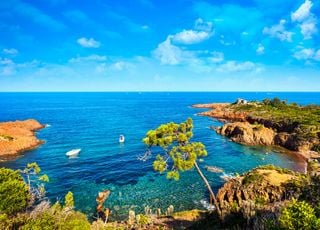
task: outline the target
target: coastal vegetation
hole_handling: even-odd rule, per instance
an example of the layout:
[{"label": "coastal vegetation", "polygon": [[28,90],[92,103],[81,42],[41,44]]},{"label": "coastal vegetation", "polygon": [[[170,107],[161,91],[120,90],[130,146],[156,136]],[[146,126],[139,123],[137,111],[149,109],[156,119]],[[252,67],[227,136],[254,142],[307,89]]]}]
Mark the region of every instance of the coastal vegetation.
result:
[{"label": "coastal vegetation", "polygon": [[34,229],[46,229],[50,230],[59,229],[90,229],[90,224],[86,216],[82,213],[74,211],[74,206],[73,195],[70,191],[66,194],[64,205],[62,205],[57,202],[51,206],[45,195],[44,183],[49,181],[48,175],[44,174],[40,175],[41,169],[35,162],[27,165],[27,167],[23,170],[14,170],[6,168],[0,168],[0,229],[8,230],[15,229],[29,230]]},{"label": "coastal vegetation", "polygon": [[[75,203],[71,192],[66,193],[63,204],[57,203],[51,204],[44,196],[31,198],[39,193],[32,193],[33,189],[29,188],[26,174],[22,174],[24,170],[13,170],[5,168],[0,168],[0,229],[46,229],[50,230],[67,229],[86,229],[90,230],[109,229],[215,229],[302,229],[312,230],[320,228],[320,198],[319,194],[320,184],[320,177],[311,173],[307,175],[271,165],[258,167],[242,175],[237,176],[226,183],[219,191],[217,195],[217,201],[223,215],[219,216],[216,212],[195,210],[173,213],[173,206],[168,208],[168,212],[164,214],[159,213],[153,213],[151,209],[145,209],[145,213],[136,215],[134,211],[128,210],[128,217],[127,221],[105,223],[100,219],[90,223],[85,214],[74,210]],[[30,171],[37,170],[37,178],[41,177],[38,164],[32,163],[26,169]]]}]

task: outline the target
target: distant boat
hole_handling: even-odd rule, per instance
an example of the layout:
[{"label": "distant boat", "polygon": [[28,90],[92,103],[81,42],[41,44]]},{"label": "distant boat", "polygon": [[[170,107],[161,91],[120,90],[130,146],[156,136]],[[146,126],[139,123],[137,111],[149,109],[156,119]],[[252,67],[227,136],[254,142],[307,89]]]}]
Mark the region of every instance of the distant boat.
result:
[{"label": "distant boat", "polygon": [[78,155],[81,150],[82,149],[75,149],[68,151],[66,154],[66,156],[74,156]]},{"label": "distant boat", "polygon": [[119,139],[119,143],[124,143],[125,139],[124,135],[120,135]]}]

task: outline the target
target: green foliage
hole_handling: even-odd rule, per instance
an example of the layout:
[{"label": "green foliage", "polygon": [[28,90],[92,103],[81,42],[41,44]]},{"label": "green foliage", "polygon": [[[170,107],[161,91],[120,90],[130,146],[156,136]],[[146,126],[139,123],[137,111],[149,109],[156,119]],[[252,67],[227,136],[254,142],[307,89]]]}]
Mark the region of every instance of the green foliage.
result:
[{"label": "green foliage", "polygon": [[32,162],[34,163],[28,163],[26,169],[24,170],[28,173],[33,172],[35,174],[39,174],[41,171],[41,169],[36,162]]},{"label": "green foliage", "polygon": [[[15,171],[5,168],[0,168],[0,229],[9,229],[38,230],[58,230],[62,229],[71,230],[77,229],[82,230],[90,229],[90,224],[84,214],[72,210],[74,206],[73,194],[70,192],[66,193],[64,208],[58,202],[49,208],[39,211],[32,215],[26,212],[21,212],[27,207],[32,191],[24,181],[20,173],[25,173],[29,176],[34,174],[38,175],[41,171],[40,167],[35,163],[28,164],[26,169],[22,171]],[[43,175],[38,178],[39,181],[48,181],[47,175]]]},{"label": "green foliage", "polygon": [[146,225],[151,223],[151,219],[146,215],[140,214],[139,213],[136,217],[137,224],[141,225],[143,225],[141,226]]},{"label": "green foliage", "polygon": [[70,190],[65,196],[65,200],[64,204],[65,203],[64,207],[66,208],[70,208],[73,209],[74,205],[74,201],[73,194]]},{"label": "green foliage", "polygon": [[178,181],[180,179],[180,175],[178,171],[169,171],[167,174],[167,179],[175,179],[173,180]]},{"label": "green foliage", "polygon": [[4,213],[5,214],[13,214],[24,209],[28,206],[28,202],[30,198],[29,192],[28,191],[28,187],[21,176],[18,171],[14,171],[10,169],[4,168],[0,168],[0,214]]},{"label": "green foliage", "polygon": [[85,230],[90,229],[90,224],[87,219],[85,215],[79,212],[71,211],[66,211],[57,203],[51,207],[47,210],[34,217],[28,219],[24,225],[23,224],[22,230],[32,230],[30,229],[41,230],[43,229],[48,230],[58,230],[62,229],[71,230]]},{"label": "green foliage", "polygon": [[153,167],[155,171],[160,171],[158,172],[162,173],[167,169],[167,165],[165,160],[164,159],[161,155],[157,155],[156,159],[153,163]]},{"label": "green foliage", "polygon": [[49,178],[46,174],[42,174],[44,175],[39,176],[38,180],[44,182],[49,182]]},{"label": "green foliage", "polygon": [[29,219],[26,223],[22,228],[22,230],[52,230],[57,229],[55,226],[55,220],[52,215],[49,214],[49,212],[44,212],[46,213],[42,213],[41,215],[34,219]]},{"label": "green foliage", "polygon": [[44,183],[49,182],[49,177],[45,174],[40,175],[41,169],[37,163],[35,162],[32,163],[29,163],[25,169],[20,172],[24,174],[25,174],[27,178],[27,182],[29,186],[29,192],[30,190],[35,197],[36,198],[40,198],[45,195],[45,190]]},{"label": "green foliage", "polygon": [[207,155],[207,151],[205,150],[205,146],[199,142],[189,142],[193,135],[192,131],[193,127],[193,123],[191,118],[189,118],[184,122],[177,124],[172,122],[165,124],[160,125],[159,127],[154,130],[147,131],[146,137],[142,141],[150,148],[154,146],[159,146],[164,150],[163,154],[159,154],[153,162],[153,166],[154,170],[160,172],[160,173],[167,172],[167,178],[170,179],[179,180],[179,174],[180,172],[192,169],[198,157],[202,157]]},{"label": "green foliage", "polygon": [[242,182],[243,185],[248,185],[252,183],[261,183],[263,179],[263,176],[260,174],[256,172],[252,172],[248,174],[247,174],[244,178]]},{"label": "green foliage", "polygon": [[266,204],[267,204],[267,202],[264,197],[257,197],[255,200],[255,204],[259,205],[263,205],[262,206]]},{"label": "green foliage", "polygon": [[280,226],[285,229],[293,230],[298,229],[311,230],[315,229],[315,230],[320,228],[320,220],[316,218],[315,212],[311,205],[310,205],[304,201],[300,202],[294,199],[288,206],[288,207],[283,209],[279,218]]}]

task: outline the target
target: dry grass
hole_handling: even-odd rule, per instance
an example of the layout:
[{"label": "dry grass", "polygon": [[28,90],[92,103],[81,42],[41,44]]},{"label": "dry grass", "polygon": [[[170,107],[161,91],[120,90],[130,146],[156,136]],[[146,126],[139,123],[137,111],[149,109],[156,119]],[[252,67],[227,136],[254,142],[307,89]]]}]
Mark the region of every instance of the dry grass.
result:
[{"label": "dry grass", "polygon": [[270,184],[277,186],[279,186],[283,183],[285,183],[294,178],[296,178],[296,176],[290,174],[282,173],[277,172],[279,171],[273,170],[264,169],[260,169],[256,171],[263,176],[265,181],[266,181]]}]

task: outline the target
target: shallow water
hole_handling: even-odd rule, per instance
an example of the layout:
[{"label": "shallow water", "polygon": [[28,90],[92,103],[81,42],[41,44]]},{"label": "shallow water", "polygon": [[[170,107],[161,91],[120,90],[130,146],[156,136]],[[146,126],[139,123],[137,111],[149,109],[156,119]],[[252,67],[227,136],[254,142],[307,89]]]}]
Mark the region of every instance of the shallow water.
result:
[{"label": "shallow water", "polygon": [[[278,153],[262,148],[247,147],[234,143],[210,130],[209,126],[217,126],[222,123],[210,118],[198,116],[194,114],[205,110],[191,108],[192,103],[233,102],[239,97],[251,100],[259,100],[267,97],[271,98],[277,96],[284,99],[301,104],[313,103],[320,104],[320,93],[240,93],[235,93],[0,93],[0,121],[34,118],[50,126],[38,132],[37,136],[47,142],[37,149],[26,153],[17,159],[6,162],[1,162],[0,166],[15,168],[22,168],[29,162],[37,162],[45,173],[50,177],[50,181],[47,185],[47,194],[52,201],[61,200],[68,191],[72,191],[75,196],[76,208],[92,216],[95,208],[95,197],[100,190],[111,189],[111,196],[105,204],[113,210],[113,219],[120,219],[127,216],[128,208],[141,213],[145,206],[160,208],[164,211],[170,204],[174,205],[176,211],[195,208],[204,208],[208,195],[203,183],[195,171],[184,172],[178,182],[166,180],[165,176],[156,174],[152,169],[152,159],[145,162],[136,159],[147,150],[141,140],[149,129],[155,128],[160,124],[172,121],[181,122],[191,116],[194,121],[194,140],[203,142],[206,146],[209,154],[200,165],[215,191],[224,183],[219,174],[208,172],[203,168],[207,165],[223,168],[227,174],[236,172],[241,173],[259,165],[270,163],[295,170],[304,170],[304,164],[298,159],[286,154]],[[77,158],[68,158],[64,155],[68,150],[82,148]],[[118,144],[119,134],[124,134],[126,139],[125,144]]]}]

